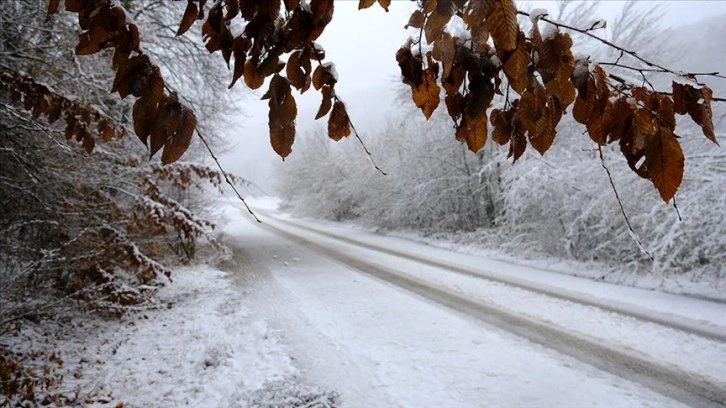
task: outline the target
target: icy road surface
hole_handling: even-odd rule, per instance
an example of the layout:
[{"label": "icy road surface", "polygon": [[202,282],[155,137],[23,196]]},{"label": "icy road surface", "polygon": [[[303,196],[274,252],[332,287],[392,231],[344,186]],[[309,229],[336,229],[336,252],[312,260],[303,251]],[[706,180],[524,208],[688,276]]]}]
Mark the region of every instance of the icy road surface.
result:
[{"label": "icy road surface", "polygon": [[304,378],[311,383],[340,391],[345,407],[424,407],[530,407],[593,406],[642,407],[719,406],[726,402],[726,304],[609,285],[440,250],[407,241],[279,217],[268,210],[260,211],[264,224],[251,224],[243,214],[225,228],[241,268],[236,276],[248,308],[261,315],[283,335]]}]

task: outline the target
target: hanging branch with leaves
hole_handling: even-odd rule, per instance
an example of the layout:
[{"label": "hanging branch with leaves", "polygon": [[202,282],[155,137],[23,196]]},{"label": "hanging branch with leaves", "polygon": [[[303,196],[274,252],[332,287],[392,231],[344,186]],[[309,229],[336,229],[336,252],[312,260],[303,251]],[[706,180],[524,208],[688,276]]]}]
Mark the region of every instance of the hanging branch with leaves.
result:
[{"label": "hanging branch with leaves", "polygon": [[[455,123],[455,137],[475,153],[485,145],[489,134],[496,143],[509,146],[508,156],[516,162],[530,145],[543,155],[553,143],[561,117],[571,108],[574,118],[584,125],[591,139],[599,146],[617,143],[630,168],[638,175],[652,182],[665,202],[673,198],[683,179],[684,156],[675,131],[676,115],[689,115],[708,139],[716,142],[712,121],[711,102],[719,101],[708,87],[699,84],[694,75],[685,75],[648,61],[591,33],[596,27],[578,29],[548,19],[545,15],[531,15],[532,29],[525,35],[517,20],[519,12],[513,0],[420,0],[406,27],[420,28],[420,40],[411,40],[395,54],[405,83],[411,87],[413,101],[428,119],[439,106],[442,87],[447,112]],[[270,78],[264,99],[268,100],[271,147],[283,158],[291,153],[296,131],[297,106],[291,89],[304,93],[312,86],[323,98],[315,119],[328,116],[328,136],[337,141],[350,134],[352,125],[343,102],[334,92],[338,80],[334,64],[326,61],[322,47],[315,43],[334,15],[334,0],[226,0],[222,1],[188,0],[177,34],[182,35],[198,20],[203,20],[202,37],[210,54],[219,51],[232,71],[231,88],[241,77],[249,88],[258,89]],[[78,13],[82,30],[75,54],[83,55],[114,48],[113,64],[117,72],[112,89],[123,98],[134,94],[134,128],[138,137],[149,146],[152,155],[163,147],[162,163],[175,162],[187,148],[196,122],[194,114],[180,103],[174,93],[166,95],[159,70],[140,49],[139,29],[127,19],[124,9],[108,0],[65,0],[65,10]],[[645,64],[647,68],[680,76],[692,82],[673,82],[671,93],[638,86],[606,72],[601,65],[572,56],[573,39],[562,28],[596,38]],[[447,26],[453,18],[461,19],[466,27],[465,35],[453,35]],[[492,108],[494,95],[508,95],[503,108]],[[49,0],[49,16],[59,8],[59,0]],[[359,9],[371,7],[376,0],[359,0]],[[235,36],[233,27],[240,17],[243,29]],[[379,5],[388,10],[390,0],[378,0]],[[552,26],[542,34],[539,23]],[[703,75],[722,77],[717,73],[699,73]],[[313,71],[312,61],[319,63]]]},{"label": "hanging branch with leaves", "polygon": [[[407,26],[421,29],[429,49],[423,56],[420,43],[409,42],[398,51],[397,58],[405,83],[411,86],[413,101],[428,119],[439,104],[439,82],[444,89],[446,108],[456,127],[456,138],[466,143],[474,153],[483,147],[487,139],[489,122],[493,128],[491,135],[496,143],[509,146],[509,155],[516,163],[529,145],[543,155],[555,140],[557,124],[571,106],[574,119],[584,125],[591,139],[599,146],[617,143],[630,168],[641,177],[650,180],[666,202],[673,198],[683,178],[684,156],[675,132],[676,114],[690,116],[703,130],[705,137],[717,144],[712,122],[711,103],[714,99],[710,88],[698,84],[694,74],[681,74],[650,62],[629,51],[601,39],[606,44],[635,57],[649,67],[693,81],[695,85],[673,81],[673,92],[661,92],[621,80],[613,80],[599,64],[591,64],[588,59],[575,59],[572,53],[573,39],[559,28],[571,29],[598,39],[589,29],[579,30],[548,19],[543,15],[530,15],[518,11],[513,0],[458,1],[450,0],[419,1],[419,9],[412,14]],[[495,94],[502,95],[502,79],[506,80],[506,91],[517,95],[512,101],[508,96],[504,109],[490,109]],[[468,29],[466,37],[452,36],[446,27],[453,17],[461,19]],[[517,21],[517,14],[529,15],[533,23],[529,35],[525,35]],[[540,21],[552,25],[544,36],[539,30]],[[719,77],[719,73],[701,73],[705,75]]]}]

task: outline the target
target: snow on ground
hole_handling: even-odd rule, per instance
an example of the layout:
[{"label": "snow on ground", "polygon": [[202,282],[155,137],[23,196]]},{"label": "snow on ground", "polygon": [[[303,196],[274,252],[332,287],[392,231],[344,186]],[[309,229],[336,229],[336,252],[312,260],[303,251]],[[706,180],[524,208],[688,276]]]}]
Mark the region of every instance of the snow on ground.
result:
[{"label": "snow on ground", "polygon": [[[726,303],[726,281],[711,277],[695,276],[691,274],[660,276],[639,270],[635,270],[596,262],[582,262],[528,253],[516,257],[490,247],[486,247],[477,242],[476,232],[452,233],[440,233],[424,236],[414,231],[387,231],[383,234],[373,228],[369,228],[350,222],[340,222],[294,217],[289,214],[280,214],[286,217],[318,226],[324,226],[338,233],[349,234],[375,241],[397,242],[397,246],[412,247],[422,244],[428,245],[432,251],[449,252],[471,255],[473,259],[485,258],[489,262],[507,270],[508,275],[512,270],[532,276],[545,272],[539,280],[547,280],[555,284],[560,283],[557,275],[566,275],[580,277],[599,282],[606,282],[618,286],[626,286],[667,293],[679,294],[713,300]],[[280,200],[274,197],[261,197],[250,200],[252,207],[263,210],[279,212]]]},{"label": "snow on ground", "polygon": [[[72,323],[56,322],[55,335],[29,324],[16,340],[28,349],[48,347],[62,350],[63,391],[93,401],[85,406],[106,407],[124,403],[124,407],[186,406],[191,407],[372,407],[466,406],[471,407],[559,406],[677,407],[682,405],[645,387],[596,368],[347,267],[261,228],[235,204],[226,207],[221,216],[222,236],[233,251],[223,270],[208,266],[180,268],[173,275],[174,282],[159,289],[158,299],[164,307],[110,321],[94,318]],[[627,348],[648,344],[653,358],[668,358],[668,354],[677,354],[673,364],[698,364],[697,370],[713,377],[724,364],[723,344],[710,347],[703,338],[679,340],[681,335],[659,327],[648,327],[642,332],[606,339]],[[622,329],[606,322],[611,316],[551,299],[532,310],[538,296],[515,288],[503,306],[547,322],[547,313],[565,318],[561,323],[583,333],[600,331],[604,324],[615,332]],[[350,227],[330,224],[325,229],[359,240],[405,251],[424,252],[428,255],[441,251],[447,259],[465,266],[482,258],[448,252],[398,238],[385,237]],[[589,287],[608,288],[606,284],[505,263],[488,266],[534,283],[561,286],[562,290],[587,291]],[[656,310],[673,301],[673,295],[654,293],[641,296],[621,287],[602,291],[611,302],[628,302],[635,307]],[[478,296],[496,304],[496,294],[509,290],[498,284],[486,286],[472,278],[446,278],[439,282],[473,298]],[[726,318],[705,309],[689,308],[685,300],[673,314],[685,319],[695,313],[703,323],[721,327]],[[374,260],[422,279],[437,280],[436,272],[423,266],[412,268],[380,254]],[[275,201],[256,201],[254,208],[275,208]],[[704,346],[719,351],[709,360]],[[639,330],[628,325],[623,333]],[[626,319],[617,325],[634,324]]]},{"label": "snow on ground", "polygon": [[67,395],[79,394],[89,407],[107,407],[122,403],[124,407],[262,407],[287,406],[320,400],[319,408],[336,399],[335,394],[300,384],[297,379],[298,374],[285,344],[280,341],[280,333],[270,329],[266,321],[252,314],[243,305],[241,293],[227,273],[207,266],[176,269],[173,283],[161,288],[158,297],[165,307],[126,317],[119,321],[85,317],[83,322],[77,322],[49,336],[48,330],[40,331],[28,327],[16,340],[36,349],[44,347],[59,350],[64,363],[60,372],[65,379],[60,390]]},{"label": "snow on ground", "polygon": [[244,246],[248,260],[260,275],[250,287],[250,294],[260,314],[268,318],[270,324],[281,329],[300,367],[301,376],[340,391],[344,407],[384,406],[388,407],[455,406],[492,407],[529,406],[546,407],[563,406],[674,407],[680,404],[639,385],[600,370],[489,325],[418,297],[389,284],[357,272],[253,225],[241,218],[227,223],[230,239]]}]

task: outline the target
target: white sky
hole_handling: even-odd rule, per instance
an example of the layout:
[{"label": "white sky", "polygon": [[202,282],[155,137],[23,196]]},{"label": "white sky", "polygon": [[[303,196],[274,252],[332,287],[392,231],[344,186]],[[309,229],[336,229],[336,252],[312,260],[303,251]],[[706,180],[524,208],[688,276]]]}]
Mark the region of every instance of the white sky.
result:
[{"label": "white sky", "polygon": [[[394,56],[396,52],[409,36],[414,34],[413,30],[406,31],[403,27],[416,6],[415,2],[407,0],[394,0],[388,14],[377,5],[365,10],[357,11],[358,0],[336,0],[334,18],[318,41],[326,50],[326,59],[335,63],[340,78],[335,91],[346,102],[351,119],[364,140],[373,136],[385,119],[387,112],[397,109],[394,99],[400,72]],[[267,101],[258,100],[264,92],[265,86],[244,102],[240,108],[248,117],[231,129],[242,129],[225,135],[238,146],[220,159],[228,171],[252,180],[264,188],[271,185],[268,179],[270,164],[273,160],[281,160],[270,147],[267,123]],[[647,7],[657,3],[664,13],[664,26],[674,26],[691,23],[703,18],[726,13],[726,1],[644,1],[639,2]],[[303,95],[293,92],[298,104],[297,139],[311,136],[306,132],[317,126],[326,126],[328,117],[315,121],[314,117],[320,103],[320,94],[312,88]],[[602,18],[612,21],[625,2],[614,0],[605,0],[600,3],[599,16],[586,16],[587,20]],[[517,2],[521,9],[534,8],[543,8],[554,11],[555,7],[553,1],[531,0]],[[239,92],[249,92],[241,81],[235,88]],[[352,138],[338,143],[357,143]]]}]

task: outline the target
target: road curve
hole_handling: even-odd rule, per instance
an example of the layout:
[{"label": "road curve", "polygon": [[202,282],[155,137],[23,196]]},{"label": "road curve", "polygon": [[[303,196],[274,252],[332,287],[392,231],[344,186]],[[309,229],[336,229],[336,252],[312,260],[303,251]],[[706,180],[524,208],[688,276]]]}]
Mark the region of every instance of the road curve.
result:
[{"label": "road curve", "polygon": [[[463,295],[399,273],[393,269],[374,264],[297,235],[283,227],[275,226],[268,222],[257,225],[267,230],[311,249],[329,258],[476,319],[486,322],[572,357],[603,370],[644,385],[662,394],[694,407],[726,406],[726,390],[720,385],[703,378],[696,378],[691,374],[678,368],[652,362],[633,354],[587,339],[582,338],[547,324],[483,302],[472,300]],[[503,279],[496,279],[461,268],[443,264],[438,261],[360,242],[323,231],[274,218],[276,222],[289,225],[357,246],[422,263],[456,273],[495,281],[541,294],[600,308],[616,313],[652,322],[717,340],[724,341],[721,333],[701,333],[701,328],[673,322],[667,319],[655,319],[651,316],[591,300],[573,298],[519,282],[508,282]]]},{"label": "road curve", "polygon": [[672,317],[651,312],[647,313],[640,310],[591,297],[578,293],[565,293],[513,278],[492,274],[481,271],[474,271],[461,267],[444,263],[421,254],[413,254],[353,239],[292,221],[279,218],[267,212],[263,212],[266,217],[271,218],[276,222],[304,230],[353,245],[424,264],[462,275],[500,283],[532,292],[560,299],[598,308],[604,310],[689,333],[720,342],[726,342],[726,329],[701,325],[695,322],[673,319]]}]

